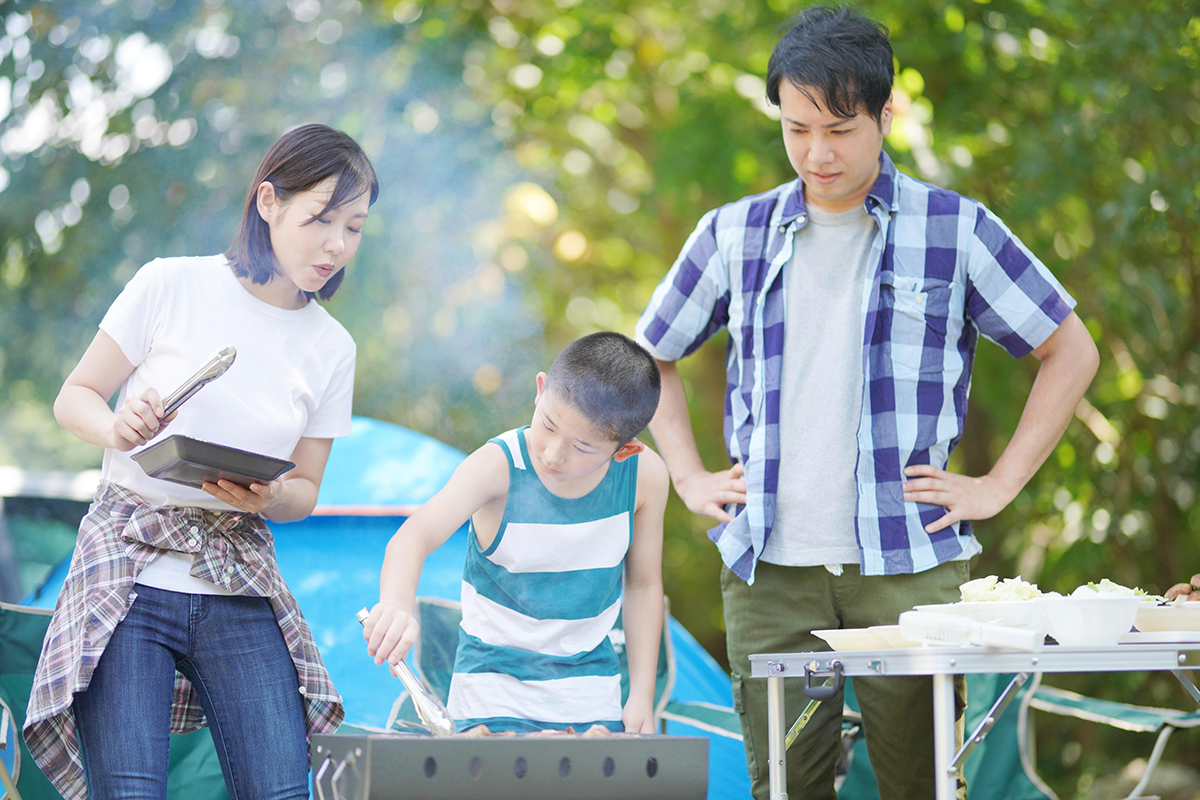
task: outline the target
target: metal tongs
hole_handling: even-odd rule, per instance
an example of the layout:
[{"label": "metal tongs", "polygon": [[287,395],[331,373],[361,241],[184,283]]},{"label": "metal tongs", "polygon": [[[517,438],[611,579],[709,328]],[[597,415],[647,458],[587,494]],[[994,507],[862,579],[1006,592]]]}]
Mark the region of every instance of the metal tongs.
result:
[{"label": "metal tongs", "polygon": [[[440,700],[424,686],[404,661],[399,661],[393,669],[409,693],[418,716],[423,726],[435,734],[449,736],[455,732],[455,724],[448,711]],[[365,607],[356,614],[360,624],[365,624],[370,612]]]},{"label": "metal tongs", "polygon": [[224,374],[233,363],[236,357],[236,350],[232,345],[220,351],[194,375],[167,398],[164,404],[164,411],[159,421],[168,417],[173,413],[186,401],[199,391],[203,386]]}]

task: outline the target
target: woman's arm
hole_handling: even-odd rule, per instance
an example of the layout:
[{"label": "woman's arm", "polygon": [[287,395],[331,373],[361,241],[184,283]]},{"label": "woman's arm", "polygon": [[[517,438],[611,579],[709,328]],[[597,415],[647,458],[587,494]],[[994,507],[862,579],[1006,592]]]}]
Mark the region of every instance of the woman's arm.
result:
[{"label": "woman's arm", "polygon": [[60,425],[84,442],[125,452],[145,443],[159,434],[173,417],[160,422],[163,405],[160,395],[154,388],[148,388],[137,397],[127,399],[123,406],[115,412],[109,408],[108,401],[132,373],[135,368],[109,334],[100,329],[77,365],[68,377],[54,403],[55,416]]}]

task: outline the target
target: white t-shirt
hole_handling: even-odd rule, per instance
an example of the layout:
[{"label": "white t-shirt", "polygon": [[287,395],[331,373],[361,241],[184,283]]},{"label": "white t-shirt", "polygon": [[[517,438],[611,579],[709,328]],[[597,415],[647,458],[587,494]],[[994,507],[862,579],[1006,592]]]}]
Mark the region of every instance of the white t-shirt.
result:
[{"label": "white t-shirt", "polygon": [[[112,338],[135,368],[119,392],[117,407],[152,385],[164,399],[224,348],[233,345],[238,353],[227,373],[203,387],[181,407],[175,420],[147,447],[174,433],[288,460],[300,438],[332,438],[349,434],[356,348],[348,332],[314,300],[299,310],[282,309],[259,300],[240,284],[224,256],[157,259],[142,267],[122,291],[99,325]],[[106,448],[103,464],[103,478],[130,489],[152,505],[188,506],[227,511],[237,509],[197,489],[149,477],[131,457],[142,448],[124,453]],[[155,575],[167,567],[188,580],[159,587],[179,591],[210,591],[218,587],[186,576],[192,558],[180,553],[157,559],[140,574],[138,582],[156,586]],[[190,580],[200,585],[183,588]]]}]

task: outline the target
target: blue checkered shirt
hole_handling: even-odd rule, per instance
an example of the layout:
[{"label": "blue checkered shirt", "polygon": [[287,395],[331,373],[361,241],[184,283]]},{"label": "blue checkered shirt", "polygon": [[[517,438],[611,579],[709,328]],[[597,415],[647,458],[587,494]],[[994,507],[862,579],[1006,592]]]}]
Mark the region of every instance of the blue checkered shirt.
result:
[{"label": "blue checkered shirt", "polygon": [[[943,469],[962,434],[976,343],[980,333],[1019,358],[1042,344],[1069,314],[1075,303],[1045,266],[992,213],[976,201],[901,174],[886,153],[880,153],[881,171],[864,204],[877,224],[861,306],[864,312],[862,413],[858,429],[856,536],[863,575],[900,574],[924,571],[979,547],[966,520],[929,535],[923,527],[945,515],[943,507],[903,501],[904,467],[927,463]],[[688,355],[723,327],[729,331],[724,431],[729,457],[744,466],[748,500],[732,521],[709,531],[727,566],[742,579],[753,582],[754,568],[773,527],[780,458],[779,405],[785,323],[818,326],[821,320],[787,319],[784,271],[792,256],[794,233],[808,223],[800,179],[765,193],[743,199],[705,214],[638,321],[636,338],[658,359],[672,361]]]}]

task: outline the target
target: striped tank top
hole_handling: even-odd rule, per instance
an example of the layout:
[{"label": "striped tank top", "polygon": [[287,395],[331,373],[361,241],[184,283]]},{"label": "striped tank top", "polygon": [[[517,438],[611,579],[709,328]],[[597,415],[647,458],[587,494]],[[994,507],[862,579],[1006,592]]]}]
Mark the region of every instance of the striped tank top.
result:
[{"label": "striped tank top", "polygon": [[460,731],[484,723],[492,730],[531,731],[572,727],[581,732],[597,722],[617,732],[623,731],[620,665],[609,636],[620,609],[623,563],[631,542],[636,498],[637,456],[611,463],[603,481],[586,496],[570,499],[555,496],[544,486],[530,463],[524,435],[527,425],[490,440],[500,445],[508,457],[510,478],[505,510],[496,537],[486,550],[481,550],[471,526],[462,584],[462,624],[447,706]]}]

